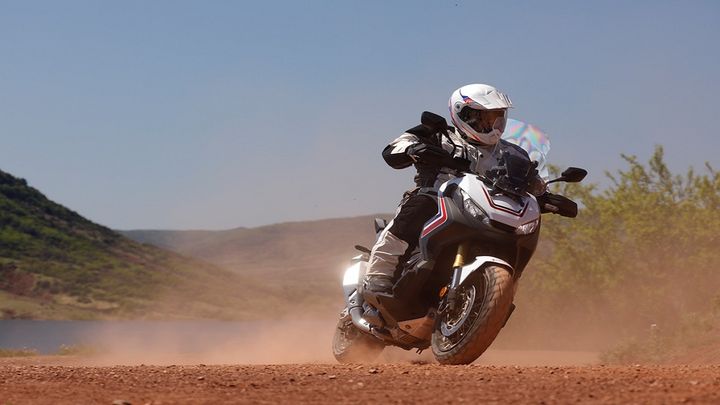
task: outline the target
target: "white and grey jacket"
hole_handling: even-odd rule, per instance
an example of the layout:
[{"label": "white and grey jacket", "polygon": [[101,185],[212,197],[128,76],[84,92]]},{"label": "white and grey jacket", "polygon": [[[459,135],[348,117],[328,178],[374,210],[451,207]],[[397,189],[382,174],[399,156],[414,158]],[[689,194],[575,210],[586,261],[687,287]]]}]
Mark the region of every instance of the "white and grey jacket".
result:
[{"label": "white and grey jacket", "polygon": [[518,146],[501,139],[498,144],[491,146],[483,146],[469,142],[454,127],[448,127],[448,131],[435,133],[426,126],[419,125],[408,130],[385,147],[382,153],[383,157],[387,164],[396,169],[402,169],[414,164],[417,171],[415,178],[416,185],[421,188],[432,188],[436,189],[444,182],[454,177],[457,171],[467,171],[478,174],[483,174],[497,165],[502,151],[527,156],[527,152]]}]

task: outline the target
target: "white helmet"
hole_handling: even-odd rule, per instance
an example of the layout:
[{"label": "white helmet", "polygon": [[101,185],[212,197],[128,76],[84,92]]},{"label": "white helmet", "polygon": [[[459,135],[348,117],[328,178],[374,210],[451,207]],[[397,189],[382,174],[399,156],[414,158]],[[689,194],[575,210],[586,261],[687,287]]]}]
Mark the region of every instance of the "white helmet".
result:
[{"label": "white helmet", "polygon": [[449,104],[450,115],[454,125],[472,141],[479,142],[486,145],[493,145],[498,142],[505,128],[507,117],[507,109],[513,107],[509,97],[491,86],[483,84],[470,84],[455,90],[450,97]]}]

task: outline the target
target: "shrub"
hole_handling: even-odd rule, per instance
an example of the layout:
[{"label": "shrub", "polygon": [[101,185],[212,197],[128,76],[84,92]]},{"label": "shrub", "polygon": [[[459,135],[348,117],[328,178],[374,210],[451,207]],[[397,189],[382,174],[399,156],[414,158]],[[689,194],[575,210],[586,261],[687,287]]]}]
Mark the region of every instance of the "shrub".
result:
[{"label": "shrub", "polygon": [[650,324],[655,324],[666,330],[678,328],[689,313],[708,313],[713,307],[720,308],[717,287],[720,283],[720,257],[717,253],[720,235],[720,174],[707,164],[705,175],[691,169],[684,175],[672,175],[664,161],[662,148],[658,146],[648,164],[642,164],[634,156],[623,156],[629,167],[608,176],[612,184],[603,190],[593,185],[572,184],[561,186],[560,192],[578,201],[581,207],[578,217],[573,220],[549,215],[544,217],[541,240],[548,253],[535,259],[531,264],[537,271],[527,273],[525,290],[532,292],[523,298],[529,308],[526,318],[541,320],[545,328],[557,328],[569,319],[581,319],[573,325],[579,330],[612,329],[617,336],[644,336]]},{"label": "shrub", "polygon": [[38,354],[37,350],[33,349],[26,348],[16,349],[4,348],[0,348],[0,357],[26,357],[39,355]]}]

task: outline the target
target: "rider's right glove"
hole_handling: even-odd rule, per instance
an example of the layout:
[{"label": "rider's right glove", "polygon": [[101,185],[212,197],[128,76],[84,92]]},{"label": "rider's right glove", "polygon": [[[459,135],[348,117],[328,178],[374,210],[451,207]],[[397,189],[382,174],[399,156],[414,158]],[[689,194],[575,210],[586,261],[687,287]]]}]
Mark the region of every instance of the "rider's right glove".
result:
[{"label": "rider's right glove", "polygon": [[536,198],[541,208],[541,213],[552,213],[567,217],[573,218],[577,216],[578,212],[577,204],[573,201],[566,197],[558,194],[554,194],[549,192],[546,192]]},{"label": "rider's right glove", "polygon": [[468,160],[458,157],[454,157],[441,147],[422,143],[418,143],[407,148],[406,153],[408,155],[416,162],[433,166],[441,167],[445,167],[464,172],[469,171],[470,162]]}]

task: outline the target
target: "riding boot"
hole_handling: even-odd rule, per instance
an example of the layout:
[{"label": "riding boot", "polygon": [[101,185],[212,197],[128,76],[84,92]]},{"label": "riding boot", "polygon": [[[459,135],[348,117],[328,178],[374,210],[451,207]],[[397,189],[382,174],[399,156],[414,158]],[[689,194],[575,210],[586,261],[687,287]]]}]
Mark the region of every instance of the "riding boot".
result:
[{"label": "riding boot", "polygon": [[369,274],[364,279],[364,286],[363,288],[365,292],[369,292],[374,294],[379,293],[385,294],[392,295],[393,289],[394,284],[392,278],[388,276],[380,274]]}]

